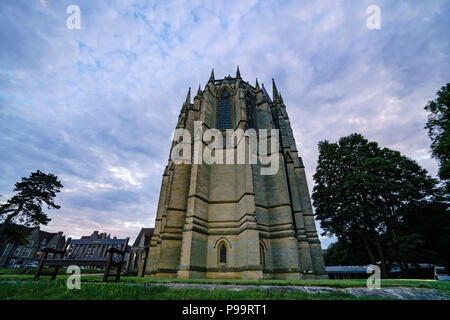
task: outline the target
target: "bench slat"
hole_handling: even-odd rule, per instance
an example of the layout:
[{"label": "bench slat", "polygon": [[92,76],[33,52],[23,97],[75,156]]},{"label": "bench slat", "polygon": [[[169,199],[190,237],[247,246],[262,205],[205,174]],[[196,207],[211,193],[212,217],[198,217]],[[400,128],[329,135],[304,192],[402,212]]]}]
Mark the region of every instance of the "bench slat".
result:
[{"label": "bench slat", "polygon": [[[46,259],[42,261],[44,266],[68,266],[72,265],[93,266],[100,266],[104,267],[107,263],[107,259],[83,260],[76,259],[58,260],[48,260]],[[115,265],[119,264],[119,262],[111,261],[111,265]]]}]

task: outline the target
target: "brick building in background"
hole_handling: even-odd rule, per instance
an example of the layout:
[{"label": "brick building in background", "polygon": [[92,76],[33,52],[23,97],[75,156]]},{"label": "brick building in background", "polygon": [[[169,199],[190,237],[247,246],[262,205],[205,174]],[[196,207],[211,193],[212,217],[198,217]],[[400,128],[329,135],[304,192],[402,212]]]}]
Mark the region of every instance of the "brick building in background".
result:
[{"label": "brick building in background", "polygon": [[[59,250],[63,249],[66,239],[62,232],[52,233],[40,230],[39,226],[32,228],[23,227],[29,234],[27,238],[27,243],[22,245],[7,243],[3,249],[3,251],[0,256],[0,267],[10,266],[11,265],[18,265],[37,264],[42,253],[42,248],[49,247]],[[49,254],[48,259],[53,258],[53,254]]]}]

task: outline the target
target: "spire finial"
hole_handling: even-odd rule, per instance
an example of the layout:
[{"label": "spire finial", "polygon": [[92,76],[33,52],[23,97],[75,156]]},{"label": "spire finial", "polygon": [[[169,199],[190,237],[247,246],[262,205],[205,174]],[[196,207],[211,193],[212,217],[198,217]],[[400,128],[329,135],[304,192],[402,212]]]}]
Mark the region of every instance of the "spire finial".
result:
[{"label": "spire finial", "polygon": [[237,78],[241,78],[239,67],[240,66],[237,66],[236,77]]},{"label": "spire finial", "polygon": [[258,90],[260,90],[259,83],[258,84],[258,80],[256,77],[256,81],[255,88]]},{"label": "spire finial", "polygon": [[278,93],[274,79],[275,78],[272,78],[273,92],[273,99],[274,101],[278,99]]},{"label": "spire finial", "polygon": [[209,80],[210,81],[214,82],[215,81],[214,74],[214,69],[213,67]]},{"label": "spire finial", "polygon": [[201,94],[201,84],[199,84],[199,87],[197,92],[197,96],[200,96]]},{"label": "spire finial", "polygon": [[189,89],[186,99],[185,104],[186,102],[187,107],[189,107],[190,103],[191,87],[189,87]]}]

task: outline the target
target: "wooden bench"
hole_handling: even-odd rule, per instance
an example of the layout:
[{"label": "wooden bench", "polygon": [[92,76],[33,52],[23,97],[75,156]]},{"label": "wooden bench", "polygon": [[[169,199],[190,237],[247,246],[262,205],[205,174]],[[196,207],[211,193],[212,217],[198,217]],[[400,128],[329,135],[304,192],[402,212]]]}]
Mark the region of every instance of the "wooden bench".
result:
[{"label": "wooden bench", "polygon": [[[91,266],[104,268],[103,282],[107,282],[109,277],[114,277],[117,283],[120,279],[120,274],[123,264],[128,244],[129,238],[123,239],[100,239],[96,240],[86,239],[73,240],[68,238],[62,251],[51,248],[44,248],[34,279],[34,281],[38,281],[41,275],[47,275],[51,276],[51,280],[55,280],[60,267],[65,267],[73,265],[80,266]],[[45,266],[50,267],[54,267],[54,271],[50,272],[42,272]],[[50,253],[54,255],[60,255],[60,259],[49,259],[48,256]],[[90,251],[86,254],[86,248],[82,246],[89,246]],[[111,273],[111,268],[116,268],[116,274]],[[77,253],[82,250],[82,254]]]}]

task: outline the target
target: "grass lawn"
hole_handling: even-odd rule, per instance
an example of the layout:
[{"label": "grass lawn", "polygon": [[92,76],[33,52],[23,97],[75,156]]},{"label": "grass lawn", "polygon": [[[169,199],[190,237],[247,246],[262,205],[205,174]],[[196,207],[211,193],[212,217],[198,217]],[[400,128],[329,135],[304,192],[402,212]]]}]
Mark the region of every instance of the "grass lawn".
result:
[{"label": "grass lawn", "polygon": [[[322,286],[338,288],[361,287],[366,287],[366,279],[338,280],[323,279],[285,280],[232,280],[200,279],[185,279],[163,278],[149,278],[122,276],[120,282],[141,284],[148,283],[164,283],[168,282],[175,283],[217,284],[251,285],[304,286]],[[442,290],[450,293],[450,282],[432,280],[410,279],[381,279],[381,287],[403,287],[426,288],[432,288]],[[0,281],[32,281],[34,276],[29,275],[5,274],[0,276]],[[83,282],[100,282],[103,276],[85,274],[82,278]],[[57,279],[64,280],[68,277],[63,271],[59,273]],[[41,280],[49,279],[49,276],[42,276]]]},{"label": "grass lawn", "polygon": [[[88,270],[82,270],[82,290],[67,290],[66,283],[67,275],[65,269],[61,269],[56,281],[49,281],[49,276],[41,276],[41,280],[37,283],[33,282],[34,270],[30,269],[24,274],[17,274],[18,269],[0,269],[3,274],[0,277],[0,300],[5,299],[147,299],[232,299],[240,300],[259,299],[299,299],[303,300],[316,299],[337,299],[341,300],[356,299],[353,295],[341,292],[310,294],[304,292],[291,290],[260,290],[252,289],[239,291],[223,290],[212,290],[193,288],[169,288],[165,286],[158,286],[157,283],[183,283],[237,285],[250,285],[303,286],[330,287],[337,288],[366,287],[366,279],[338,280],[322,279],[314,280],[310,279],[296,280],[232,280],[198,279],[150,278],[127,276],[121,276],[121,283],[117,284],[111,282],[106,284],[101,283],[102,276],[88,274],[93,272],[100,273],[102,271]],[[450,296],[450,282],[431,280],[381,279],[381,287],[397,287],[430,288],[437,289]]]},{"label": "grass lawn", "polygon": [[67,289],[64,279],[55,281],[41,281],[36,283],[28,281],[13,283],[0,283],[0,300],[37,300],[41,299],[50,300],[74,300],[78,299],[87,300],[189,300],[303,300],[342,300],[369,299],[367,298],[357,298],[349,294],[338,292],[311,294],[298,291],[264,290],[244,290],[240,291],[222,290],[213,290],[190,288],[177,289],[154,285],[150,286],[146,285],[142,285],[106,283],[107,284],[83,282],[79,291],[75,289],[71,290]]}]

